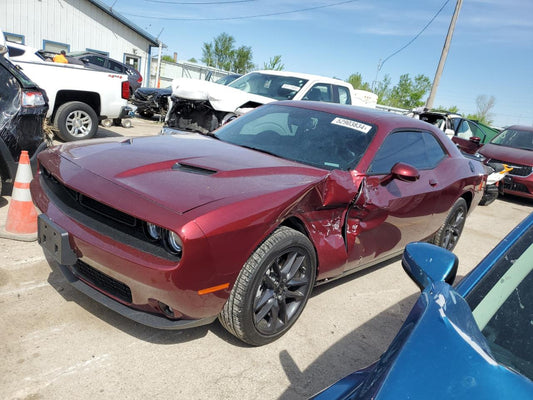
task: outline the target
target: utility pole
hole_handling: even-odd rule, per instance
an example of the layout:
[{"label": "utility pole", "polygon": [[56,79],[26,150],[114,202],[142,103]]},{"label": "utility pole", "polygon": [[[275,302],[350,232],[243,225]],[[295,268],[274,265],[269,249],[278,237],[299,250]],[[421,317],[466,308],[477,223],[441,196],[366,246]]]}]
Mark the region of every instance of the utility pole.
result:
[{"label": "utility pole", "polygon": [[155,87],[159,88],[160,86],[160,75],[162,52],[162,47],[163,45],[161,41],[159,38],[162,33],[164,29],[163,27],[157,37],[159,46],[158,59],[156,73],[156,85]]},{"label": "utility pole", "polygon": [[462,0],[457,0],[455,10],[449,27],[444,46],[442,51],[441,56],[435,76],[433,82],[430,94],[428,99],[426,103],[426,108],[430,109],[432,108],[437,89],[447,56],[452,38],[454,32],[456,21],[458,17],[462,4]]}]

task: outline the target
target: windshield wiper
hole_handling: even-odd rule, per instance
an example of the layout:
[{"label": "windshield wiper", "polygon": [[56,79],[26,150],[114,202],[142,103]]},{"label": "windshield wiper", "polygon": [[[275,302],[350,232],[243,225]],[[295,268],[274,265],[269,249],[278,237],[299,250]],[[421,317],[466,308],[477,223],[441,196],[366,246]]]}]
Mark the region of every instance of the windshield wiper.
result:
[{"label": "windshield wiper", "polygon": [[278,154],[271,152],[267,150],[262,149],[251,146],[245,145],[240,145],[238,146],[242,147],[256,151],[270,155],[280,158],[281,158]]}]

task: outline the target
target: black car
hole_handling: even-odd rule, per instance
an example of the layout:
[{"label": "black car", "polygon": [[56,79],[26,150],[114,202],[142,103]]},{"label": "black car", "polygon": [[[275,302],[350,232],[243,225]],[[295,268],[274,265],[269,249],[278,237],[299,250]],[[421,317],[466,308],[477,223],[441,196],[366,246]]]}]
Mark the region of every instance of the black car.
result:
[{"label": "black car", "polygon": [[135,91],[131,99],[131,103],[137,107],[137,113],[143,117],[150,118],[155,114],[160,114],[163,118],[168,109],[168,99],[172,92],[171,86],[166,88],[140,88]]},{"label": "black car", "polygon": [[78,60],[82,62],[86,65],[89,65],[96,68],[115,72],[128,75],[128,79],[130,86],[130,96],[133,96],[133,94],[137,89],[141,87],[143,77],[136,69],[129,65],[108,57],[102,54],[87,52],[71,52],[66,55],[70,63],[73,60]]},{"label": "black car", "polygon": [[37,154],[47,146],[43,130],[43,126],[48,107],[48,99],[44,90],[40,88],[0,53],[0,194],[2,194],[2,186],[4,194],[10,194],[17,170],[18,160],[22,150],[28,151],[33,169],[35,171]]}]

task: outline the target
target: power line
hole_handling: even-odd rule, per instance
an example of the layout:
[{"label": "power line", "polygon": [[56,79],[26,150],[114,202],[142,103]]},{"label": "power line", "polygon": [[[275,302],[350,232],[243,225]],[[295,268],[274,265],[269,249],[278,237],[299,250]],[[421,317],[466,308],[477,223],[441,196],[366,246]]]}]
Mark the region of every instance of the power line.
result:
[{"label": "power line", "polygon": [[157,3],[161,3],[177,5],[212,5],[225,4],[242,3],[258,1],[256,0],[241,0],[221,1],[193,2],[168,1],[162,0],[143,0],[147,2]]},{"label": "power line", "polygon": [[[213,21],[234,20],[254,18],[275,16],[288,14],[309,11],[342,5],[350,3],[358,2],[360,0],[347,0],[349,1],[344,1],[325,5],[306,8],[289,11],[253,15],[245,16],[210,18],[186,18],[164,17],[155,17],[143,15],[139,15],[122,12],[122,14],[133,17],[143,18],[164,20],[181,21]],[[151,0],[154,1],[159,1],[157,0]]]},{"label": "power line", "polygon": [[409,42],[399,49],[390,55],[378,64],[378,71],[380,71],[384,63],[389,59],[403,50],[415,41],[431,24],[441,12],[444,8],[449,2],[449,0],[446,0],[445,2],[437,12],[415,37],[412,38]]}]

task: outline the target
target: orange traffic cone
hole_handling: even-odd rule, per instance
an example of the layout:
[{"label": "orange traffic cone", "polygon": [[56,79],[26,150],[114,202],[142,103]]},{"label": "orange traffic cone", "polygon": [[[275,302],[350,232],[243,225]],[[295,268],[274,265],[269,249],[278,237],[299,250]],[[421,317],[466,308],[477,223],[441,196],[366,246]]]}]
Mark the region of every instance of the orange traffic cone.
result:
[{"label": "orange traffic cone", "polygon": [[30,183],[32,179],[32,172],[27,151],[22,151],[19,161],[10,204],[8,211],[5,229],[0,232],[0,236],[17,240],[32,241],[37,239],[37,212],[31,198],[30,188]]}]

